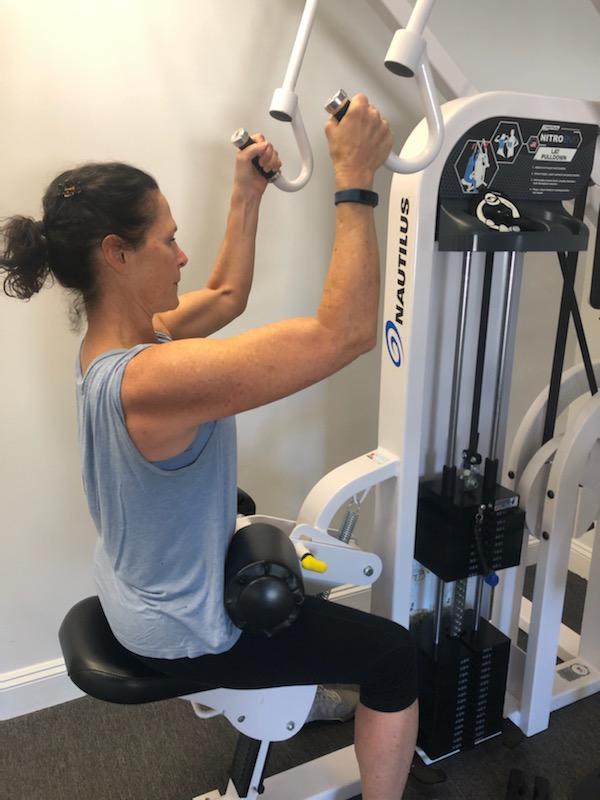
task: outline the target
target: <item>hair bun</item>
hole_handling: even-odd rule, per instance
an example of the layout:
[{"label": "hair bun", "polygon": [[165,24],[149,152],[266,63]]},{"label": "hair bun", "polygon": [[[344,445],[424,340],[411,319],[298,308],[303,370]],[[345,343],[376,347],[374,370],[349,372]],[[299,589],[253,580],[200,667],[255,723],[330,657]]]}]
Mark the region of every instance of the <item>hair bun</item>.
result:
[{"label": "hair bun", "polygon": [[4,282],[4,290],[7,295],[23,299],[28,299],[42,288],[49,273],[47,245],[43,221],[36,221],[30,217],[14,216],[2,226],[1,233],[4,240],[4,248],[0,258],[0,269],[7,273]]}]

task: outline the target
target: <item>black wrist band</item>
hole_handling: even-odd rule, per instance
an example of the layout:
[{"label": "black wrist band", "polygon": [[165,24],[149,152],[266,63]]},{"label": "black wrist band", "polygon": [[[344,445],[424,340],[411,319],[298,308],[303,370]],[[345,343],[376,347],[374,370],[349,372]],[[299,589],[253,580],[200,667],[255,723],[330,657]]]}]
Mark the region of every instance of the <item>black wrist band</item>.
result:
[{"label": "black wrist band", "polygon": [[335,205],[346,202],[357,203],[369,206],[375,208],[378,204],[379,198],[377,193],[373,191],[361,189],[349,189],[335,192],[334,199]]}]

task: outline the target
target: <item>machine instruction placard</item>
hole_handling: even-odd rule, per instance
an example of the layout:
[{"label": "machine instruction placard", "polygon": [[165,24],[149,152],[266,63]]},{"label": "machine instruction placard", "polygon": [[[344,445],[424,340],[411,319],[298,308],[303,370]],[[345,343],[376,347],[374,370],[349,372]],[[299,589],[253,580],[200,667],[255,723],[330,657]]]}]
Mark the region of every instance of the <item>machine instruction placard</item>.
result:
[{"label": "machine instruction placard", "polygon": [[455,198],[472,196],[491,188],[515,200],[569,200],[578,195],[588,183],[593,163],[598,127],[594,125],[568,122],[504,117],[497,117],[482,121],[465,133],[453,148],[444,168],[440,184],[440,198]]}]

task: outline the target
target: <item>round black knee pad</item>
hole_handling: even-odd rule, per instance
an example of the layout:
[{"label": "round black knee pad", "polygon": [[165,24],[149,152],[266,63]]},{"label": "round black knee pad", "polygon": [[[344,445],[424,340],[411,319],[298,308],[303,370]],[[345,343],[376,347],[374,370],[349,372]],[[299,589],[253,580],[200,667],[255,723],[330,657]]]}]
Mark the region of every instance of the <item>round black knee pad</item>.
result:
[{"label": "round black knee pad", "polygon": [[275,526],[265,523],[253,523],[243,528],[233,536],[228,549],[225,566],[225,607],[235,625],[248,633],[271,636],[287,628],[297,619],[305,595],[300,564],[294,547],[288,536]]}]

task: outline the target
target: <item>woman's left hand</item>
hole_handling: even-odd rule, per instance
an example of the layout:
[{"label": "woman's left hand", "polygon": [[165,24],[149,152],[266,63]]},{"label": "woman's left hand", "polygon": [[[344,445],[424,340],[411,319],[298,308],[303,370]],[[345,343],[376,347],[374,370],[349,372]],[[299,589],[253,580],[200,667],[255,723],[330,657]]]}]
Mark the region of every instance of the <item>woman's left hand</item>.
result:
[{"label": "woman's left hand", "polygon": [[239,151],[236,157],[234,180],[234,188],[246,193],[262,196],[269,182],[255,169],[252,159],[258,157],[261,168],[267,172],[276,172],[280,170],[281,164],[278,154],[271,143],[267,141],[261,133],[256,133],[251,136],[257,142]]}]

